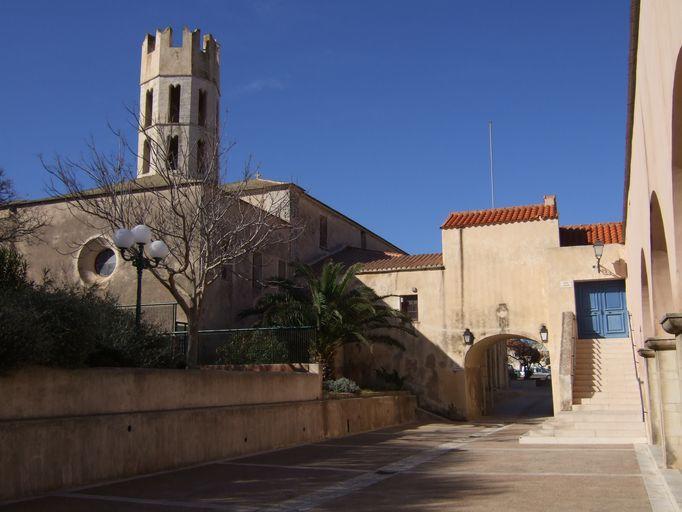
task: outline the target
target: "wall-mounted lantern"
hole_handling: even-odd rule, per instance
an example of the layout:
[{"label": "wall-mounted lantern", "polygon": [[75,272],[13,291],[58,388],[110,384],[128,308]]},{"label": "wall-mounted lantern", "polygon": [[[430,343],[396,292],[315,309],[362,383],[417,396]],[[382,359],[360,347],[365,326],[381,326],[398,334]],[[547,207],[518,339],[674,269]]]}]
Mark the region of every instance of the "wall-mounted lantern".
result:
[{"label": "wall-mounted lantern", "polygon": [[541,341],[545,344],[548,340],[548,330],[545,324],[542,324],[539,332]]},{"label": "wall-mounted lantern", "polygon": [[600,261],[602,257],[604,248],[604,243],[600,240],[596,240],[593,245],[594,254],[597,261],[597,263],[595,267],[593,267],[597,269],[598,273],[600,272]]},{"label": "wall-mounted lantern", "polygon": [[463,334],[464,343],[467,345],[472,345],[474,342],[475,338],[473,334],[469,329],[470,328],[466,328]]}]

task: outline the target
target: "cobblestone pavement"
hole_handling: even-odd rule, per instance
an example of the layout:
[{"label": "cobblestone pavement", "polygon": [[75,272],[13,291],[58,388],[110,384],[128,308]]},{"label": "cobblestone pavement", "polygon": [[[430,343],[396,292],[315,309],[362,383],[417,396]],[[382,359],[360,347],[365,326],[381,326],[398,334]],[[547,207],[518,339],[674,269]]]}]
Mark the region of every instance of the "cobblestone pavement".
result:
[{"label": "cobblestone pavement", "polygon": [[520,422],[504,424],[486,423],[416,423],[416,424],[203,465],[186,469],[71,490],[0,507],[0,511],[132,511],[185,510],[189,512],[216,510],[231,511],[434,511],[450,510],[467,511],[641,511],[652,510],[635,448],[631,445],[591,446],[520,446],[517,438],[532,425]]}]

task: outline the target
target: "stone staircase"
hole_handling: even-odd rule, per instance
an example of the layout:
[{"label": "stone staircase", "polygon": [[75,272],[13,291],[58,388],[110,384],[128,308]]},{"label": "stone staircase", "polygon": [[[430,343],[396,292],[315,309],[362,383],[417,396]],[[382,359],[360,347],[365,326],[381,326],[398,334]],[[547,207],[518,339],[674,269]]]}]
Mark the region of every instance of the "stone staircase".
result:
[{"label": "stone staircase", "polygon": [[642,416],[640,394],[629,339],[603,339],[599,340],[580,340],[576,341],[575,366],[573,381],[573,402],[572,411],[559,412],[554,418],[546,421],[536,429],[530,431],[519,440],[524,444],[626,444],[647,442],[645,427]]}]

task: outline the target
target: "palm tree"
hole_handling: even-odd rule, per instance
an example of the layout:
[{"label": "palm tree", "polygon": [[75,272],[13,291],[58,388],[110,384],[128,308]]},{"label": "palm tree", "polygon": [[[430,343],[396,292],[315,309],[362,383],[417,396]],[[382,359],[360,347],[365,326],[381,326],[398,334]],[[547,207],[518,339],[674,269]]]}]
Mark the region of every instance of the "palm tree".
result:
[{"label": "palm tree", "polygon": [[341,346],[351,343],[360,343],[369,347],[378,342],[404,350],[403,344],[391,334],[396,331],[414,335],[414,329],[410,318],[389,306],[370,288],[357,282],[355,278],[359,264],[346,268],[340,263],[326,262],[319,275],[308,265],[298,265],[296,269],[296,280],[274,279],[267,284],[277,287],[277,291],[266,295],[259,299],[254,307],[244,311],[239,315],[243,317],[257,316],[256,326],[314,326],[317,332],[312,350],[322,369],[325,380],[332,377],[334,355]]}]

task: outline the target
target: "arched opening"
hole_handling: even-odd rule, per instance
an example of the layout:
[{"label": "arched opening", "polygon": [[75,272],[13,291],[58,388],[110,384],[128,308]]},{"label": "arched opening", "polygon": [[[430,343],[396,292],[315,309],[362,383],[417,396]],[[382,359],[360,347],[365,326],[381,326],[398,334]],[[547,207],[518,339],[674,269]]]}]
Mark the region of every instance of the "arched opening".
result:
[{"label": "arched opening", "polygon": [[[677,59],[673,86],[672,109],[671,152],[671,161],[672,181],[674,230],[675,236],[674,245],[677,267],[677,287],[682,281],[682,169],[682,51],[681,49]],[[677,309],[682,308],[682,290],[676,290],[679,303]]]},{"label": "arched opening", "polygon": [[145,140],[143,144],[142,167],[142,173],[145,174],[150,171],[150,161],[151,157],[150,144],[149,140]]},{"label": "arched opening", "polygon": [[641,280],[641,293],[642,337],[644,341],[649,337],[653,336],[655,332],[653,326],[651,304],[649,286],[649,281],[644,251],[641,251],[641,262],[640,266]]},{"label": "arched opening", "polygon": [[[465,380],[467,411],[467,418],[474,419],[484,416],[507,417],[539,417],[552,415],[551,365],[549,359],[549,353],[544,345],[524,335],[516,334],[497,334],[478,341],[471,346],[465,357]],[[540,353],[540,357],[527,359],[518,355],[525,350],[517,351],[512,347],[518,343],[519,347],[528,346]]]},{"label": "arched opening", "polygon": [[180,119],[181,86],[179,84],[175,85],[169,85],[168,121],[170,123],[179,123]]},{"label": "arched opening", "polygon": [[146,90],[145,100],[144,123],[145,128],[149,127],[152,123],[153,101],[153,89]]},{"label": "arched opening", "polygon": [[650,216],[651,274],[654,322],[656,336],[664,336],[665,334],[660,325],[660,319],[668,312],[673,311],[672,304],[672,296],[671,279],[667,246],[663,221],[660,207],[655,191],[651,196]]}]

